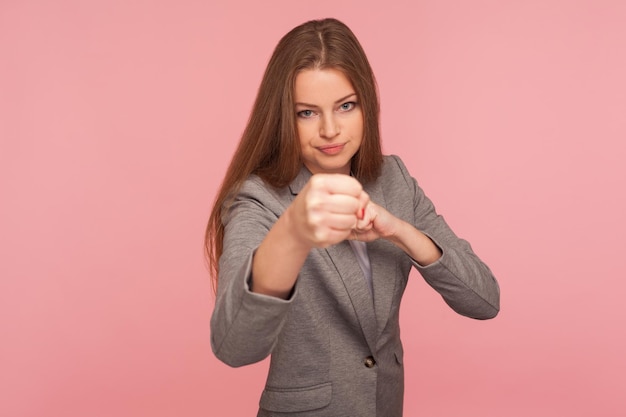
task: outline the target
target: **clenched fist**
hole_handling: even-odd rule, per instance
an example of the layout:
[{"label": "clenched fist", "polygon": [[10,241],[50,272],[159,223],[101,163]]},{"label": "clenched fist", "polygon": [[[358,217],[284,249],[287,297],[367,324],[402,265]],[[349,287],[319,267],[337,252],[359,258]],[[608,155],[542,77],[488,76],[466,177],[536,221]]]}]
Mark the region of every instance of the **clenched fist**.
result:
[{"label": "clenched fist", "polygon": [[349,176],[340,174],[315,174],[309,181],[289,208],[294,232],[299,240],[312,247],[324,248],[342,241],[350,237],[351,232],[355,229],[360,218],[364,217],[365,209],[369,203],[369,197],[357,180]]}]

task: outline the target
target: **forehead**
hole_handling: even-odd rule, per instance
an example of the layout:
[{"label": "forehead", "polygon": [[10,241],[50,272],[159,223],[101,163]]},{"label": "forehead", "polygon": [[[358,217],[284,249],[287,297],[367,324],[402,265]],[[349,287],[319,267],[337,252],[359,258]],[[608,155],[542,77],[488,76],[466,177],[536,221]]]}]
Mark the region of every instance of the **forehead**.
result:
[{"label": "forehead", "polygon": [[318,104],[333,103],[339,99],[356,92],[351,82],[343,72],[337,69],[331,68],[323,69],[308,69],[300,71],[296,76],[294,90],[294,98],[296,103]]}]

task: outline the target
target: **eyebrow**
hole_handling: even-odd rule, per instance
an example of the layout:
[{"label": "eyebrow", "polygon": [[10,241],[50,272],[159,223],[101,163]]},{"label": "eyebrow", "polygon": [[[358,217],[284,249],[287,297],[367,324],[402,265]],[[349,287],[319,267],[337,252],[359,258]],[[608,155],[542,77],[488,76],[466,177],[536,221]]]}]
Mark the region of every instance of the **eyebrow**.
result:
[{"label": "eyebrow", "polygon": [[[337,104],[344,101],[353,96],[354,96],[358,95],[355,93],[351,93],[347,95],[337,100],[336,100],[334,104]],[[307,107],[318,108],[319,106],[311,104],[300,102],[295,102],[297,103],[293,103],[297,106],[302,106]]]}]

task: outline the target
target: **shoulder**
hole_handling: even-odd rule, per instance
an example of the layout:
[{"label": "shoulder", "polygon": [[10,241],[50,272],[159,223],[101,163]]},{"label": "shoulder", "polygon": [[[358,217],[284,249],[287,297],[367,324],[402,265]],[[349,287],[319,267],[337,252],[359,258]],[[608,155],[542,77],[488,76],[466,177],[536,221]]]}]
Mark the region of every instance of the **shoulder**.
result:
[{"label": "shoulder", "polygon": [[385,155],[383,158],[383,163],[380,178],[379,176],[379,181],[383,187],[390,187],[407,186],[413,184],[413,179],[406,166],[399,156],[395,155]]},{"label": "shoulder", "polygon": [[279,188],[272,187],[257,175],[252,174],[238,188],[231,193],[230,197],[224,202],[224,222],[227,223],[235,217],[257,217],[259,215],[274,219],[281,215],[292,199],[289,187]]},{"label": "shoulder", "polygon": [[248,195],[256,195],[271,194],[271,187],[262,180],[258,175],[252,174],[244,181],[237,191],[237,196]]}]

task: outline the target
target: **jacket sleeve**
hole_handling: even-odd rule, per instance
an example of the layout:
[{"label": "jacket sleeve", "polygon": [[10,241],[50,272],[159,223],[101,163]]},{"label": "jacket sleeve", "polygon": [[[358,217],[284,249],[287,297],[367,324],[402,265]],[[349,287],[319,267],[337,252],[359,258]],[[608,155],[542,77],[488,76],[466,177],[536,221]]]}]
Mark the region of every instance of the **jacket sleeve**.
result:
[{"label": "jacket sleeve", "polygon": [[452,309],[462,315],[477,319],[489,319],[494,317],[498,314],[500,307],[500,291],[498,283],[487,265],[480,260],[467,241],[457,237],[447,224],[441,215],[438,215],[433,204],[416,182],[410,175],[402,162],[398,157],[394,157],[402,173],[405,183],[410,187],[413,197],[414,226],[428,236],[442,250],[442,255],[439,260],[425,267],[413,261],[413,265],[421,274],[428,284],[438,292]]},{"label": "jacket sleeve", "polygon": [[241,366],[260,361],[268,356],[276,343],[295,293],[287,300],[250,292],[249,284],[252,273],[252,260],[256,249],[279,216],[281,211],[278,204],[266,204],[265,200],[271,200],[270,194],[263,187],[257,177],[257,181],[248,180],[226,212],[223,221],[225,228],[224,249],[219,261],[219,272],[216,302],[211,319],[211,344],[214,354],[223,362],[234,367]]}]

